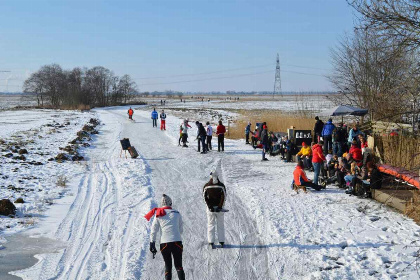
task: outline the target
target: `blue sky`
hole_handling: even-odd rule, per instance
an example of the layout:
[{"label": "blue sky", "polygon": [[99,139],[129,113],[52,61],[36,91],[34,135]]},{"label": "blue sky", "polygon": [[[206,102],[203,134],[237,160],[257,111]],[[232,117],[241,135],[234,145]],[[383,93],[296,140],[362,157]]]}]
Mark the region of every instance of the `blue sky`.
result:
[{"label": "blue sky", "polygon": [[[26,74],[46,64],[57,63],[67,70],[79,66],[91,67],[101,65],[114,71],[116,75],[130,74],[135,80],[141,91],[166,90],[195,91],[256,91],[273,89],[276,53],[280,55],[282,74],[282,89],[286,91],[331,90],[331,86],[324,76],[331,69],[330,50],[346,32],[352,32],[354,18],[353,11],[344,0],[282,0],[272,1],[258,0],[250,1],[242,0],[140,1],[86,1],[0,0],[0,70],[12,70],[10,74],[0,73],[0,91],[5,90],[5,78],[10,77],[9,90],[18,90]],[[312,75],[297,74],[293,72],[307,73]],[[201,75],[210,72],[216,73]]]}]

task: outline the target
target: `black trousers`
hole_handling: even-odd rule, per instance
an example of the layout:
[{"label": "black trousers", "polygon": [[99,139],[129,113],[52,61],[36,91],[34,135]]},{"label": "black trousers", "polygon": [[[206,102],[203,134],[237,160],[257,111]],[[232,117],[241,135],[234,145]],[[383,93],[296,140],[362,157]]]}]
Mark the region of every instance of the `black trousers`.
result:
[{"label": "black trousers", "polygon": [[153,127],[157,127],[157,119],[153,119]]},{"label": "black trousers", "polygon": [[249,133],[246,133],[246,135],[245,133],[246,143],[249,143]]},{"label": "black trousers", "polygon": [[207,146],[208,150],[212,150],[212,144],[211,146],[212,136],[207,135]]},{"label": "black trousers", "polygon": [[182,133],[182,141],[184,146],[185,146],[187,141],[188,135],[187,133]]},{"label": "black trousers", "polygon": [[321,186],[316,184],[312,182],[303,182],[302,185],[304,185],[306,187],[310,187],[318,191],[321,190],[322,187]]},{"label": "black trousers", "polygon": [[165,280],[171,280],[172,278],[172,257],[173,259],[175,268],[177,272],[179,280],[185,280],[185,274],[183,270],[182,263],[182,257],[183,247],[182,242],[170,242],[168,243],[164,243],[160,244],[160,250],[162,254],[165,264]]},{"label": "black trousers", "polygon": [[327,135],[323,137],[324,143],[324,153],[327,154],[329,150],[332,150],[333,149],[332,144],[332,135]]},{"label": "black trousers", "polygon": [[219,134],[218,137],[218,149],[219,153],[221,148],[223,152],[224,150],[224,134]]}]

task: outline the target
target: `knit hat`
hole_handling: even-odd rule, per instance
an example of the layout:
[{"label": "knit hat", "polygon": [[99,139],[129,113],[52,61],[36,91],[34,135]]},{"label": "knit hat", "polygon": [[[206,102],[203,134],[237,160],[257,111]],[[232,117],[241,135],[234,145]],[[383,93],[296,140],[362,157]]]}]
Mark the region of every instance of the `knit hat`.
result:
[{"label": "knit hat", "polygon": [[302,142],[302,146],[306,146],[306,143],[304,142]]},{"label": "knit hat", "polygon": [[170,197],[165,194],[163,194],[162,197],[161,201],[161,205],[162,207],[167,206],[172,206],[172,201]]},{"label": "knit hat", "polygon": [[217,184],[218,182],[218,174],[216,170],[215,170],[211,172],[210,175],[213,180],[213,184]]}]

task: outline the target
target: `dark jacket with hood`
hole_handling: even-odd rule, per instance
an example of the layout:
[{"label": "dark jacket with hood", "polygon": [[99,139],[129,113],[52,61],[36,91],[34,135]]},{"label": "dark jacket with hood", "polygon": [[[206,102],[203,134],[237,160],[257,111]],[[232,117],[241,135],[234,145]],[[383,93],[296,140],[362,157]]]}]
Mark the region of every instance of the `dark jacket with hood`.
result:
[{"label": "dark jacket with hood", "polygon": [[[203,193],[205,201],[210,211],[212,212],[214,211],[214,207],[218,207],[220,209],[222,208],[225,200],[225,195],[226,189],[224,184],[219,180],[217,184],[213,184],[213,180],[212,178],[204,185],[203,189]],[[214,188],[211,187],[214,186]]]},{"label": "dark jacket with hood", "polygon": [[315,134],[321,135],[322,133],[322,129],[323,131],[324,124],[321,120],[317,120],[315,124],[314,129]]}]

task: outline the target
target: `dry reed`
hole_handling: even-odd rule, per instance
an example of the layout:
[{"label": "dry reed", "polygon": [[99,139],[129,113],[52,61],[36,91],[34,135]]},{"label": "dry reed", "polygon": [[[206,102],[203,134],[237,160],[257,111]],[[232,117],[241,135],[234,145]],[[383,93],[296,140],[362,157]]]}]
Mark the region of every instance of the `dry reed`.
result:
[{"label": "dry reed", "polygon": [[395,166],[401,167],[408,170],[418,173],[420,168],[420,142],[418,137],[400,135],[394,136],[375,136],[375,144],[378,148],[380,152],[380,155],[384,163]]}]

